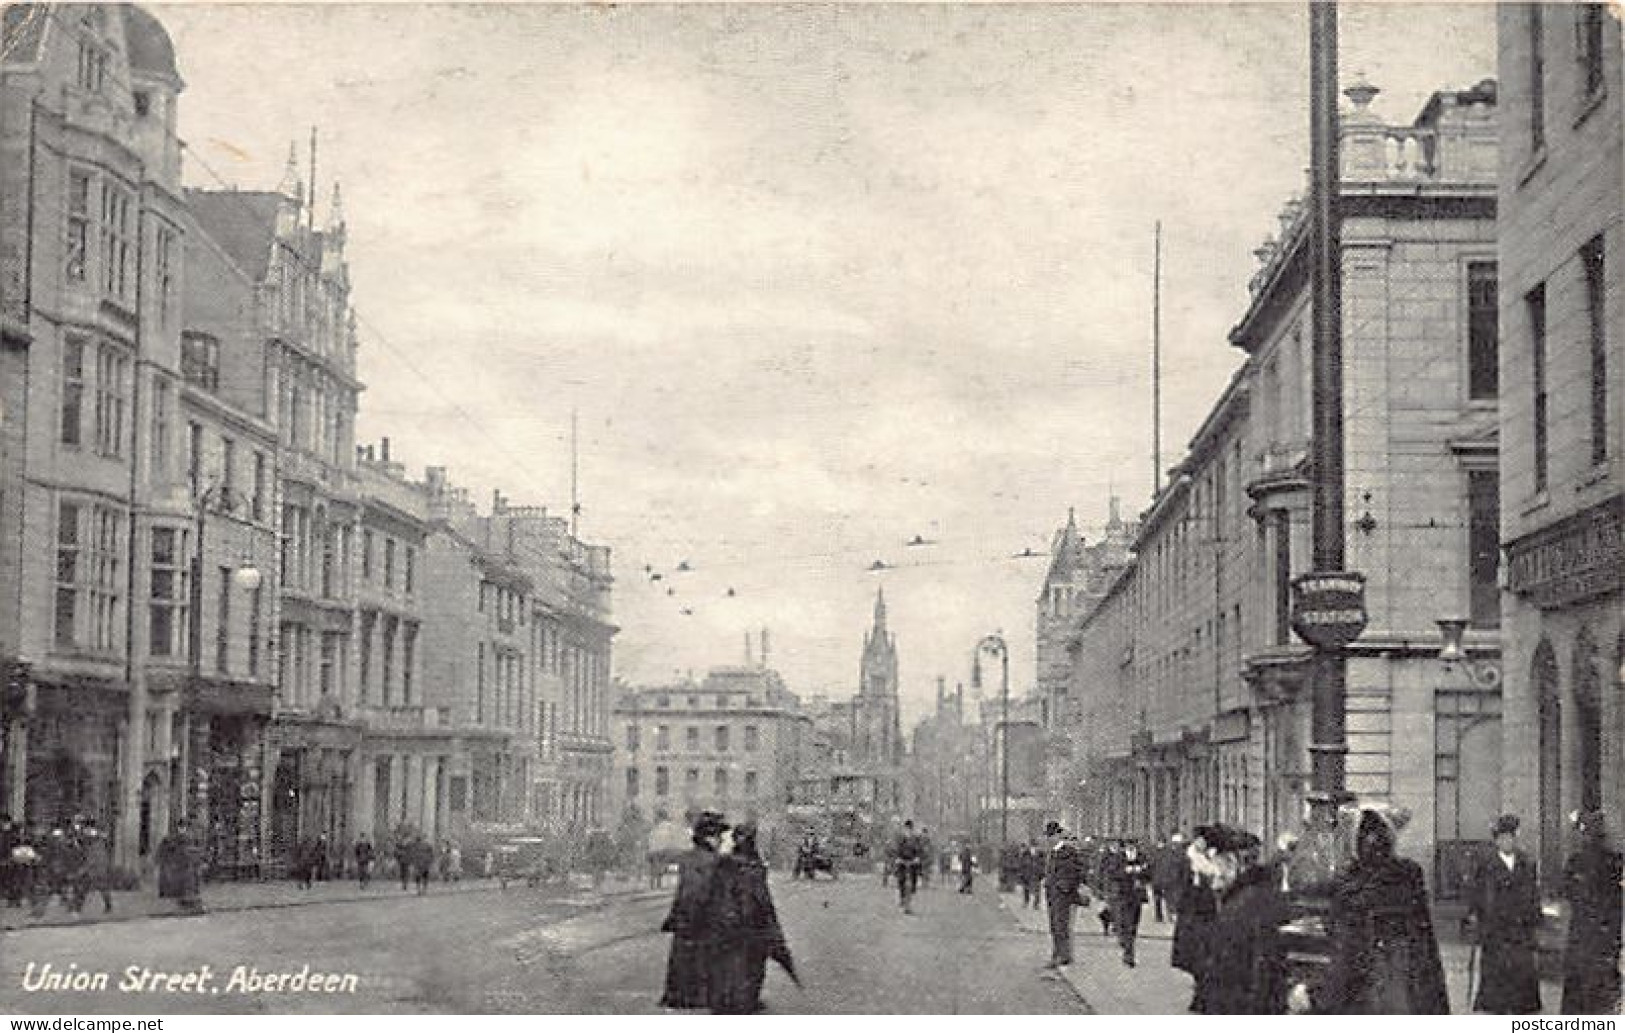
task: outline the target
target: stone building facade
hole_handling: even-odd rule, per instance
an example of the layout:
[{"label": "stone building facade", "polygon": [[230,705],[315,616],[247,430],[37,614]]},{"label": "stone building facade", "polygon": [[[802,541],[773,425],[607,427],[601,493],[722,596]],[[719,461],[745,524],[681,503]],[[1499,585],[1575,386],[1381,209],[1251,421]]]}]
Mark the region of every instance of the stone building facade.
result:
[{"label": "stone building facade", "polygon": [[1504,595],[1506,747],[1502,805],[1524,817],[1546,877],[1556,877],[1569,847],[1566,815],[1575,809],[1600,807],[1617,816],[1625,806],[1625,408],[1625,299],[1620,270],[1625,267],[1625,110],[1620,23],[1602,4],[1508,4],[1497,7],[1503,127],[1500,168],[1501,492],[1507,572]]},{"label": "stone building facade", "polygon": [[311,193],[300,179],[292,150],[282,182],[275,191],[188,189],[185,202],[195,221],[253,284],[253,329],[265,347],[263,374],[277,436],[278,527],[281,535],[276,641],[278,680],[277,709],[267,733],[264,779],[270,788],[265,862],[274,870],[286,865],[298,842],[326,834],[330,843],[350,842],[356,832],[354,791],[360,776],[360,725],[357,719],[356,592],[361,510],[353,433],[360,384],[356,377],[357,342],[345,255],[346,227],[337,191],[319,228]]},{"label": "stone building facade", "polygon": [[[223,663],[193,664],[213,629],[196,618],[219,607],[195,605],[197,478],[187,476],[214,445],[195,447],[184,437],[186,415],[216,433],[229,426],[251,441],[265,439],[264,417],[244,399],[194,391],[183,379],[182,343],[189,226],[175,121],[182,83],[171,42],[159,23],[139,7],[74,5],[9,5],[4,11],[6,49],[0,61],[0,284],[5,334],[5,457],[0,488],[0,579],[10,597],[0,610],[0,641],[6,673],[0,789],[6,811],[23,821],[52,824],[79,813],[112,831],[116,862],[134,870],[147,863],[171,811],[189,806],[198,786],[185,718],[200,700],[198,674],[209,675],[204,696],[256,696],[252,677],[242,677],[248,657],[233,651]],[[220,534],[202,560],[211,594],[218,562],[263,539],[271,523],[214,522]]]},{"label": "stone building facade", "polygon": [[1073,829],[1079,820],[1074,791],[1086,773],[1074,748],[1080,711],[1071,693],[1071,673],[1075,660],[1072,647],[1079,622],[1099,602],[1129,559],[1135,529],[1121,519],[1119,497],[1112,495],[1108,504],[1109,515],[1102,539],[1090,544],[1079,532],[1074,512],[1069,510],[1067,524],[1055,534],[1051,550],[1051,563],[1036,601],[1036,669],[1035,696],[1039,702],[1044,752],[1044,809]]},{"label": "stone building facade", "polygon": [[[1369,624],[1348,659],[1348,787],[1362,796],[1392,800],[1414,813],[1404,844],[1422,860],[1443,897],[1457,892],[1465,854],[1484,838],[1497,808],[1501,760],[1499,657],[1495,211],[1496,89],[1489,81],[1467,90],[1436,93],[1410,125],[1386,125],[1370,109],[1376,90],[1358,82],[1343,115],[1343,314],[1348,567],[1366,574]],[[1131,564],[1079,627],[1074,691],[1085,700],[1082,738],[1090,769],[1081,793],[1099,830],[1159,836],[1217,818],[1273,836],[1299,826],[1309,775],[1308,651],[1290,631],[1290,585],[1309,560],[1309,328],[1306,218],[1293,204],[1282,215],[1281,238],[1261,247],[1248,310],[1229,337],[1247,356],[1141,521]],[[1467,617],[1470,665],[1442,665],[1437,619]]]},{"label": "stone building facade", "polygon": [[778,673],[759,661],[743,665],[714,668],[703,679],[667,686],[627,688],[616,701],[613,712],[615,734],[613,807],[618,817],[630,813],[639,823],[681,822],[698,810],[711,808],[733,819],[757,821],[766,841],[780,842],[810,745],[811,723]]}]

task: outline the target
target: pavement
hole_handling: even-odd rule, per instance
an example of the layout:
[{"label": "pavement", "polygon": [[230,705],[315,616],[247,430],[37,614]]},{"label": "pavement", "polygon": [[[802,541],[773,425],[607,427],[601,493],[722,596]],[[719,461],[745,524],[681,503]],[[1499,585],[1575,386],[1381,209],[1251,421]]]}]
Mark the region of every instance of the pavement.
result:
[{"label": "pavement", "polygon": [[[1098,904],[1078,912],[1074,929],[1074,964],[1058,970],[1059,976],[1096,1014],[1184,1014],[1193,990],[1191,977],[1170,965],[1173,923],[1156,921],[1148,906],[1138,937],[1137,966],[1131,969],[1123,965],[1115,937],[1103,936],[1095,916]],[[1445,938],[1439,945],[1453,1014],[1470,1013],[1468,970],[1471,947]],[[1047,910],[1022,907],[1019,894],[1000,894],[1000,907],[1011,917],[1018,928],[1034,937],[1034,952],[1048,958],[1049,942]],[[1544,1014],[1560,1014],[1561,983],[1547,980],[1542,983]]]},{"label": "pavement", "polygon": [[[365,888],[354,880],[317,881],[307,890],[291,880],[217,882],[204,884],[202,896],[205,912],[235,912],[349,902],[376,901],[419,896],[414,888],[402,889],[398,881],[374,880]],[[15,908],[0,904],[0,930],[14,930],[45,926],[76,926],[159,918],[195,917],[194,913],[182,911],[173,900],[158,897],[154,888],[112,892],[112,909],[105,910],[99,894],[90,894],[81,913],[70,912],[60,900],[52,899],[42,914],[33,914],[27,903]],[[610,875],[595,886],[589,876],[572,876],[567,880],[543,888],[553,895],[590,902],[595,897],[640,892],[647,883]],[[428,888],[428,896],[498,892],[502,889],[496,879],[472,878],[450,882],[434,881]]]}]

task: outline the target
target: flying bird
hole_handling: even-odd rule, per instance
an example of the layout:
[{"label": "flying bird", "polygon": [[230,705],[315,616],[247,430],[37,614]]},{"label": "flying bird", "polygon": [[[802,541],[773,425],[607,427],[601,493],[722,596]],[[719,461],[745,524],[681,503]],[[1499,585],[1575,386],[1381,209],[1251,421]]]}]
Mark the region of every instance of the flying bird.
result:
[{"label": "flying bird", "polygon": [[867,569],[872,572],[892,569],[891,565],[880,559],[876,559]]},{"label": "flying bird", "polygon": [[659,581],[663,580],[663,576],[660,572],[654,572],[650,576],[651,581]]},{"label": "flying bird", "polygon": [[695,612],[690,608],[684,608],[680,611],[682,615],[688,616],[692,616]]},{"label": "flying bird", "polygon": [[725,593],[727,597],[731,598],[736,596],[736,590],[732,587],[728,587]]},{"label": "flying bird", "polygon": [[677,572],[682,573],[691,572],[692,568],[687,560],[683,560],[677,565],[676,570]]},{"label": "flying bird", "polygon": [[916,534],[911,540],[905,543],[906,546],[913,547],[927,546],[937,544],[934,540],[926,540],[922,535]]},{"label": "flying bird", "polygon": [[1029,547],[1023,549],[1020,553],[1013,554],[1012,558],[1024,559],[1033,558],[1042,558],[1042,554]]}]

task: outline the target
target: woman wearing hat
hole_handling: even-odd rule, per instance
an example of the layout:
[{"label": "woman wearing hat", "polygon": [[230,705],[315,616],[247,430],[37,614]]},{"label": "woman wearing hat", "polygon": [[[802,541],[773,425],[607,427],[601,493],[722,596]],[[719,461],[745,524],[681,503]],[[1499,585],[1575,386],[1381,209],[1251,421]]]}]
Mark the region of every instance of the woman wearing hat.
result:
[{"label": "woman wearing hat", "polygon": [[1324,978],[1312,994],[1301,984],[1292,990],[1292,1011],[1312,1010],[1324,1014],[1448,1014],[1448,998],[1422,870],[1415,862],[1395,856],[1395,829],[1378,810],[1362,810],[1355,840],[1356,860],[1337,882],[1328,919],[1332,958]]},{"label": "woman wearing hat", "polygon": [[1214,826],[1197,827],[1186,853],[1186,877],[1176,897],[1176,918],[1171,957],[1172,966],[1190,974],[1194,981],[1194,992],[1187,1010],[1197,1013],[1206,1013],[1209,986],[1208,967],[1212,926],[1218,910],[1212,880],[1216,872],[1209,850],[1208,838],[1215,835]]},{"label": "woman wearing hat", "polygon": [[661,1006],[678,1009],[703,1009],[711,1006],[710,975],[715,965],[717,924],[713,901],[719,861],[718,849],[723,835],[728,828],[721,814],[706,810],[695,821],[692,831],[693,848],[680,859],[678,885],[670,912],[660,930],[673,934]]},{"label": "woman wearing hat", "polygon": [[1621,912],[1625,862],[1608,841],[1603,814],[1597,810],[1574,817],[1580,845],[1565,865],[1564,886],[1570,912],[1565,958],[1562,1009],[1565,1014],[1597,1015],[1618,1013],[1621,1002],[1621,978],[1619,963],[1622,939]]},{"label": "woman wearing hat", "polygon": [[716,942],[709,991],[711,1011],[723,1014],[751,1014],[764,1009],[760,998],[768,959],[777,959],[793,976],[794,968],[768,885],[767,869],[757,847],[757,827],[752,823],[741,823],[731,831],[732,847],[718,863],[716,900],[712,910]]},{"label": "woman wearing hat", "polygon": [[1538,873],[1535,862],[1517,845],[1518,817],[1503,814],[1492,827],[1496,850],[1479,867],[1469,906],[1469,925],[1476,930],[1481,951],[1481,979],[1473,1010],[1493,1014],[1532,1014],[1541,1011],[1540,990],[1536,961],[1537,935],[1541,920]]},{"label": "woman wearing hat", "polygon": [[1277,885],[1274,866],[1263,863],[1261,840],[1250,833],[1232,829],[1219,829],[1213,843],[1217,873],[1214,886],[1220,900],[1211,933],[1212,942],[1221,946],[1209,957],[1209,982],[1205,1012],[1209,1014],[1280,1014],[1284,1008],[1285,986],[1284,954],[1277,931],[1287,918],[1284,899]]}]

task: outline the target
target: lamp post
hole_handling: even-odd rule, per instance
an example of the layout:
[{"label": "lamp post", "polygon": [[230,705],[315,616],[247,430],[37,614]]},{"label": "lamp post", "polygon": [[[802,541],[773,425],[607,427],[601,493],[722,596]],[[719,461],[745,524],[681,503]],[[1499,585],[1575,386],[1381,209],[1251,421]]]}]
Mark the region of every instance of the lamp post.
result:
[{"label": "lamp post", "polygon": [[[229,514],[236,504],[233,489],[224,483],[214,483],[194,493],[193,508],[195,536],[190,597],[190,670],[193,693],[200,689],[203,679],[202,610],[207,518],[212,508],[219,513]],[[190,712],[183,714],[182,739],[178,753],[172,750],[172,758],[179,761],[182,782],[181,816],[190,818],[193,810],[191,787],[193,772],[191,754],[192,723]],[[232,582],[241,589],[252,592],[260,587],[263,575],[252,562],[243,562],[233,573]],[[206,769],[198,767],[199,785],[205,784]],[[258,628],[250,628],[250,635],[258,635]]]},{"label": "lamp post", "polygon": [[1008,646],[1002,634],[996,633],[985,636],[978,644],[974,655],[973,670],[973,685],[981,686],[980,657],[983,652],[999,656],[1001,663],[1001,718],[999,734],[995,738],[995,747],[1000,751],[1000,836],[1001,854],[1008,844],[1009,772],[1008,732],[1009,728],[1009,657]]}]

